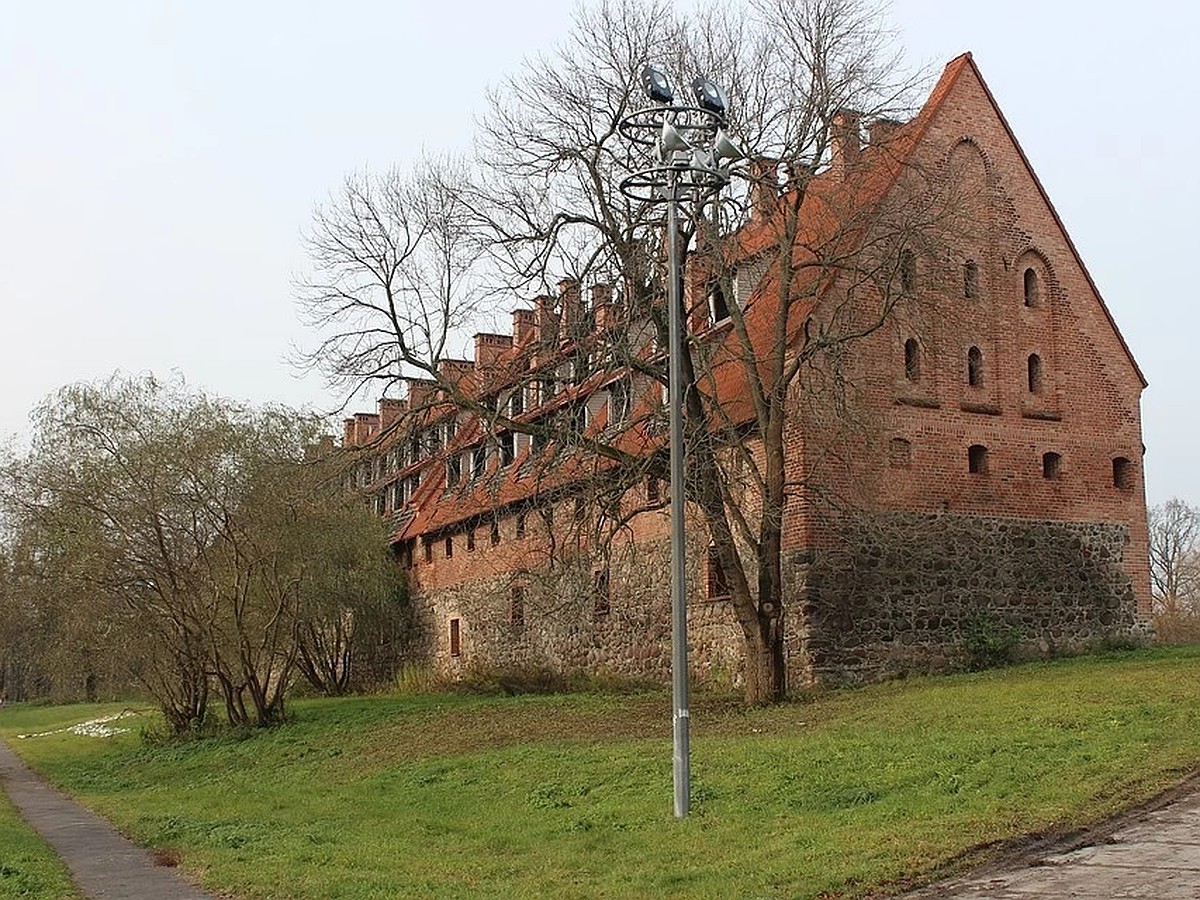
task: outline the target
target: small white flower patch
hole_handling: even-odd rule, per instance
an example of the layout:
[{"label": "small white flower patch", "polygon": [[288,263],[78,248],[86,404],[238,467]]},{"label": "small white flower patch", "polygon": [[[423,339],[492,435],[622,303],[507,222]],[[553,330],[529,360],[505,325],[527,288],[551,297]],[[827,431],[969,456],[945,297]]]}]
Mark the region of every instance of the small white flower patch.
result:
[{"label": "small white flower patch", "polygon": [[64,733],[71,733],[87,737],[111,737],[118,734],[128,732],[130,728],[116,727],[108,724],[129,716],[138,715],[134,710],[125,710],[119,713],[86,721],[75,725],[38,733],[18,734],[17,738],[22,739],[42,737]]}]

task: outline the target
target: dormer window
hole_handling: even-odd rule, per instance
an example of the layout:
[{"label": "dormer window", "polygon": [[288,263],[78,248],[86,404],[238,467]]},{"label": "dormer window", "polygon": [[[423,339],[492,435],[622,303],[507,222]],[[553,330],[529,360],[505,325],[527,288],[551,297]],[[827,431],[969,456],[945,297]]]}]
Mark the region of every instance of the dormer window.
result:
[{"label": "dormer window", "polygon": [[630,383],[626,378],[611,383],[608,387],[608,424],[613,425],[623,422],[628,418],[630,410]]},{"label": "dormer window", "polygon": [[710,321],[714,324],[722,322],[730,317],[728,302],[723,288],[720,281],[715,280],[709,283],[707,291],[707,299],[710,317]]}]

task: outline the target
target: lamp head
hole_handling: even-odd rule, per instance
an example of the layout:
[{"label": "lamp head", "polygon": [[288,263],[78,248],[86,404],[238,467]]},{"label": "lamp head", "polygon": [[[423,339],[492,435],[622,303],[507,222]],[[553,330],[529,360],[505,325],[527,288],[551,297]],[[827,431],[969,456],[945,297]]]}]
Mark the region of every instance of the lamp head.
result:
[{"label": "lamp head", "polygon": [[640,79],[643,90],[653,102],[666,105],[673,102],[673,92],[669,77],[660,69],[652,65],[648,65],[642,70]]},{"label": "lamp head", "polygon": [[722,128],[718,128],[713,147],[714,154],[718,162],[727,161],[732,162],[746,157],[746,152],[735,139]]},{"label": "lamp head", "polygon": [[692,87],[698,106],[724,119],[726,115],[728,104],[724,92],[714,82],[703,76],[697,76],[692,83]]}]

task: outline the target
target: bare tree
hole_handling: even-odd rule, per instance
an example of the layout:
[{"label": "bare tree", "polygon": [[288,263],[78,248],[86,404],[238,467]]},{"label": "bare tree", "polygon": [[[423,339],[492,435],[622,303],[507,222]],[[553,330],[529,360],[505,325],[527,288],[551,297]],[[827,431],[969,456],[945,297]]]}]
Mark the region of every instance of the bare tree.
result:
[{"label": "bare tree", "polygon": [[[394,248],[421,245],[428,214],[423,198],[408,193],[404,217],[372,205],[394,195],[347,192],[336,215],[319,209],[311,252],[317,273],[334,271],[370,292],[329,289],[329,280],[304,283],[300,298],[310,321],[333,331],[310,357],[336,383],[352,389],[385,372],[389,380],[419,373],[430,385],[409,398],[401,424],[416,433],[451,410],[472,412],[492,435],[528,434],[533,468],[545,490],[590,490],[610,536],[656,502],[634,499],[645,477],[666,478],[661,389],[666,383],[666,281],[659,210],[626,198],[617,185],[637,162],[617,126],[641,102],[638,78],[644,65],[657,61],[680,72],[702,71],[729,88],[734,126],[761,162],[747,169],[741,189],[697,211],[682,228],[691,263],[681,312],[691,327],[684,354],[689,499],[708,530],[745,640],[747,699],[761,703],[784,695],[782,552],[785,518],[815,495],[816,465],[799,474],[785,471],[785,443],[797,404],[819,407],[825,428],[834,437],[851,425],[844,350],[919,303],[904,290],[904,253],[940,247],[957,228],[954,191],[936,188],[910,159],[901,133],[868,170],[855,166],[850,147],[863,120],[886,119],[906,111],[915,79],[898,67],[880,9],[858,0],[758,0],[749,18],[724,8],[683,20],[664,2],[619,0],[582,8],[565,46],[531,61],[494,93],[479,132],[478,178],[438,182],[440,204],[460,219],[433,255],[449,271],[462,257],[451,246],[488,254],[471,275],[499,294],[540,293],[537,341],[480,381],[463,375],[445,355],[455,327],[479,319],[489,293],[454,291],[452,278],[433,283],[413,251],[401,260]],[[599,421],[589,421],[589,397],[614,390],[631,398]],[[394,236],[364,228],[362,221],[407,223]],[[578,294],[583,282],[606,284],[588,305]],[[550,300],[551,285],[560,280],[559,300]]]},{"label": "bare tree", "polygon": [[1156,615],[1169,620],[1200,615],[1200,509],[1190,506],[1176,497],[1149,510],[1149,520],[1151,583]]}]

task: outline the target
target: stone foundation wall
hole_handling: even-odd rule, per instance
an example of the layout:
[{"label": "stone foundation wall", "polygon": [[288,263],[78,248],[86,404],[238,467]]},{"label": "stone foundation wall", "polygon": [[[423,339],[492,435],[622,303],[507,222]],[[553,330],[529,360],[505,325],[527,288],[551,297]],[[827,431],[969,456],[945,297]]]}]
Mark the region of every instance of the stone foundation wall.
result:
[{"label": "stone foundation wall", "polygon": [[[565,673],[579,671],[667,683],[670,677],[671,650],[668,541],[658,541],[631,547],[609,561],[607,608],[597,588],[595,573],[603,568],[601,560],[585,555],[572,556],[535,571],[504,574],[422,593],[413,599],[415,626],[409,658],[435,666],[443,676],[458,677],[471,669],[542,667]],[[739,683],[743,667],[740,632],[727,601],[709,601],[705,596],[704,545],[699,538],[689,543],[689,592],[688,619],[691,669],[697,679]],[[459,620],[459,654],[451,653],[450,632],[453,619]],[[522,611],[519,622],[513,619],[514,589],[519,589]]]},{"label": "stone foundation wall", "polygon": [[[1048,522],[958,514],[876,513],[844,528],[837,548],[792,554],[785,562],[784,626],[789,686],[876,680],[907,672],[957,668],[968,663],[968,637],[978,628],[1014,635],[1021,656],[1045,656],[1077,650],[1106,638],[1143,636],[1131,579],[1122,565],[1129,530],[1120,524]],[[415,638],[409,657],[435,666],[444,675],[457,678],[471,669],[542,667],[565,673],[579,671],[669,683],[671,654],[668,542],[656,541],[630,547],[609,561],[608,605],[598,604],[594,574],[602,564],[586,554],[559,561],[553,567],[467,582],[414,597]],[[689,645],[694,679],[740,686],[745,668],[741,634],[728,601],[705,598],[704,542],[698,535],[689,542]],[[513,622],[513,588],[521,588],[523,621]],[[458,619],[459,654],[451,654],[450,632],[453,619]]]},{"label": "stone foundation wall", "polygon": [[811,679],[827,682],[872,680],[915,669],[958,667],[968,662],[968,637],[982,629],[1013,636],[1019,656],[1045,656],[1077,650],[1104,639],[1144,637],[1144,625],[1138,618],[1133,583],[1123,564],[1129,529],[1121,524],[1037,521],[956,514],[878,513],[843,528],[840,546],[798,560],[794,568],[804,570],[800,642]]}]

